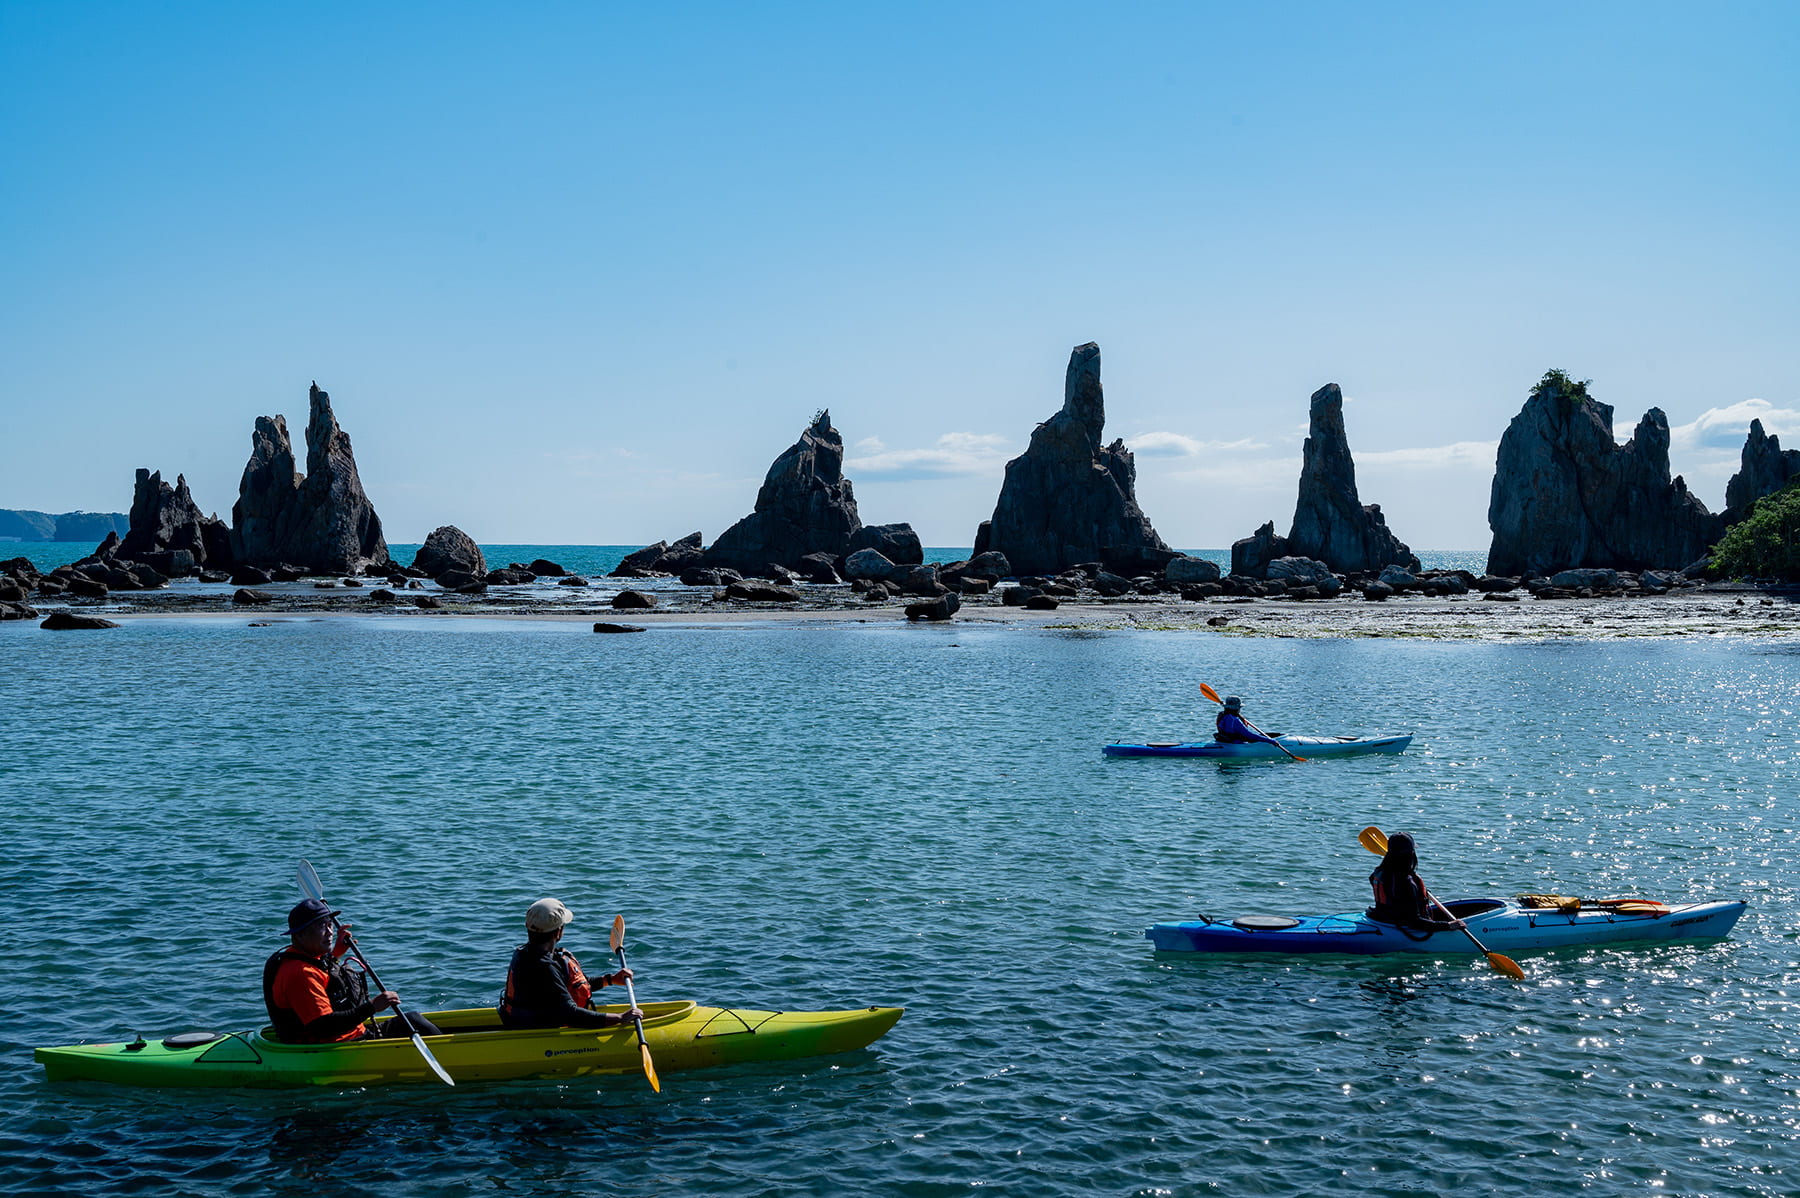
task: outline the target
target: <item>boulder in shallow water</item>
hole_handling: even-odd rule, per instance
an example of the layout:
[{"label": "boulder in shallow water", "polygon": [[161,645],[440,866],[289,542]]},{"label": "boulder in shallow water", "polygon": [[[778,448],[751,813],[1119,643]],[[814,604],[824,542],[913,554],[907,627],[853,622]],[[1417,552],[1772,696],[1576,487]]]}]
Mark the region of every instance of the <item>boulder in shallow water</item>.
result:
[{"label": "boulder in shallow water", "polygon": [[45,630],[85,630],[115,628],[119,627],[118,623],[98,617],[65,611],[57,611],[50,614],[39,626]]},{"label": "boulder in shallow water", "polygon": [[860,579],[885,580],[896,572],[897,565],[876,549],[866,548],[850,554],[844,562],[844,576],[852,581]]},{"label": "boulder in shallow water", "polygon": [[951,619],[960,608],[960,601],[955,593],[947,593],[934,599],[906,604],[905,615],[908,620],[919,620],[938,621]]},{"label": "boulder in shallow water", "polygon": [[475,541],[457,527],[448,525],[435,528],[415,555],[412,568],[431,578],[437,578],[451,572],[483,577],[487,572],[484,554]]},{"label": "boulder in shallow water", "polygon": [[845,553],[849,555],[865,549],[873,549],[896,565],[923,565],[923,547],[916,533],[908,522],[880,525],[864,525],[851,534]]}]

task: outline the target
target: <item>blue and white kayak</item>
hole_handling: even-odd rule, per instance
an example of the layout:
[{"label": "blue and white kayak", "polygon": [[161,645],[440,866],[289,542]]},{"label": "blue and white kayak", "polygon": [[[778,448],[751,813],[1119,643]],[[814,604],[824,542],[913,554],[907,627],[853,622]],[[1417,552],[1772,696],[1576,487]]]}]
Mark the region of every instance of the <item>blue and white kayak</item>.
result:
[{"label": "blue and white kayak", "polygon": [[[1212,740],[1196,742],[1111,743],[1102,747],[1104,755],[1119,757],[1196,757],[1226,759],[1286,759],[1287,754],[1267,743],[1224,743]],[[1409,735],[1376,737],[1279,735],[1275,738],[1296,757],[1343,757],[1370,754],[1399,754],[1407,748],[1413,738]]]},{"label": "blue and white kayak", "polygon": [[[1679,905],[1634,902],[1625,909],[1585,905],[1574,911],[1526,907],[1511,899],[1482,898],[1453,901],[1446,905],[1491,952],[1501,953],[1626,942],[1669,941],[1725,937],[1747,906],[1744,901],[1716,901]],[[1254,915],[1234,919],[1163,922],[1146,929],[1145,935],[1159,952],[1206,953],[1216,952],[1382,954],[1474,954],[1479,951],[1468,936],[1457,930],[1425,932],[1371,920],[1365,913],[1297,917]]]}]

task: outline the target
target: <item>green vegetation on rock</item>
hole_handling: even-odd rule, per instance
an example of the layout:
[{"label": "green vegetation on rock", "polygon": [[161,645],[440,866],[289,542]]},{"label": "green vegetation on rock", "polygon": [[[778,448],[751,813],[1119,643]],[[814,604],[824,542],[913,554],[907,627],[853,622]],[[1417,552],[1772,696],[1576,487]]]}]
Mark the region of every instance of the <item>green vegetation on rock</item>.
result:
[{"label": "green vegetation on rock", "polygon": [[1562,369],[1549,369],[1533,388],[1530,398],[1559,393],[1573,405],[1592,399],[1587,389],[1591,380],[1574,380]]},{"label": "green vegetation on rock", "polygon": [[1745,518],[1726,532],[1714,548],[1711,557],[1711,570],[1718,575],[1737,578],[1772,578],[1784,581],[1800,581],[1800,480],[1795,480],[1780,491],[1756,501]]}]

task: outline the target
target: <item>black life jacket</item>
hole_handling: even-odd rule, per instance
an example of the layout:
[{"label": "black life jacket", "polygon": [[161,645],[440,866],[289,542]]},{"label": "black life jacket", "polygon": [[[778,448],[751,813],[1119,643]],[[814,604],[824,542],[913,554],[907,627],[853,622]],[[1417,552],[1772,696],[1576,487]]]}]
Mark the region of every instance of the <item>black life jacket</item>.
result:
[{"label": "black life jacket", "polygon": [[1387,878],[1379,868],[1369,876],[1375,902],[1368,912],[1370,917],[1379,921],[1404,926],[1441,922],[1430,915],[1430,905],[1422,882],[1414,873],[1401,876],[1398,886],[1390,886]]},{"label": "black life jacket", "polygon": [[574,955],[559,947],[542,957],[535,956],[533,944],[528,943],[516,949],[508,969],[504,993],[499,1009],[503,1020],[529,1020],[531,1009],[520,1000],[535,997],[543,1000],[544,994],[522,995],[516,976],[527,971],[541,985],[544,975],[542,970],[530,968],[534,958],[549,961],[549,973],[567,992],[569,999],[576,1007],[591,1008],[592,987]]},{"label": "black life jacket", "polygon": [[297,961],[316,966],[325,972],[327,979],[327,997],[334,1012],[351,1010],[368,999],[367,977],[359,970],[350,970],[336,957],[315,958],[290,945],[274,953],[265,963],[263,974],[263,994],[267,1011],[278,1038],[284,1042],[300,1043],[305,1041],[304,1025],[297,1013],[288,1008],[277,1006],[274,997],[276,975],[285,961]]}]

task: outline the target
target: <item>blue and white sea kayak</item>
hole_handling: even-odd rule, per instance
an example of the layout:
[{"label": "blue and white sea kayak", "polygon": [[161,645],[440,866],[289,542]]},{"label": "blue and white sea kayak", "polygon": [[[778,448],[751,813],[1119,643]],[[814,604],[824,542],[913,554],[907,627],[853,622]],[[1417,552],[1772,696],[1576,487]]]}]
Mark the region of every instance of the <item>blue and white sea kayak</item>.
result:
[{"label": "blue and white sea kayak", "polygon": [[[1115,743],[1103,745],[1104,755],[1120,757],[1195,757],[1229,759],[1285,759],[1288,755],[1268,743],[1224,743],[1212,740],[1196,742]],[[1412,738],[1410,734],[1401,736],[1382,736],[1374,737],[1277,735],[1276,739],[1294,755],[1302,757],[1342,757],[1369,754],[1399,754],[1407,748]]]},{"label": "blue and white sea kayak", "polygon": [[[1681,905],[1638,903],[1625,910],[1585,905],[1574,911],[1526,907],[1511,899],[1482,898],[1453,901],[1446,905],[1491,952],[1502,953],[1624,942],[1668,941],[1723,937],[1729,932],[1747,906],[1744,901],[1715,901]],[[1388,954],[1473,954],[1479,951],[1462,931],[1421,932],[1371,920],[1362,912],[1303,917],[1261,916],[1157,923],[1144,932],[1157,951],[1193,953],[1214,952]]]}]

